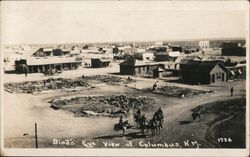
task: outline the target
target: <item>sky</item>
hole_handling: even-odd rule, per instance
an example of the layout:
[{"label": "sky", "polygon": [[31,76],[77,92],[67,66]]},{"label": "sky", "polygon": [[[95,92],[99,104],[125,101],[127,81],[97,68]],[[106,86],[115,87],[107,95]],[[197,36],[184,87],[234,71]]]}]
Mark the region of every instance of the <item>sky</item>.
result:
[{"label": "sky", "polygon": [[222,1],[218,2],[212,1],[195,1],[187,2],[183,1],[179,2],[167,1],[112,1],[72,1],[56,1],[52,2],[46,1],[38,1],[34,2],[30,1],[3,1],[1,7],[2,20],[1,24],[2,40],[4,44],[36,43],[37,44],[88,42],[110,42],[133,41],[155,41],[180,39],[216,38],[242,38],[246,37],[247,2],[236,2],[232,1],[228,2]]}]

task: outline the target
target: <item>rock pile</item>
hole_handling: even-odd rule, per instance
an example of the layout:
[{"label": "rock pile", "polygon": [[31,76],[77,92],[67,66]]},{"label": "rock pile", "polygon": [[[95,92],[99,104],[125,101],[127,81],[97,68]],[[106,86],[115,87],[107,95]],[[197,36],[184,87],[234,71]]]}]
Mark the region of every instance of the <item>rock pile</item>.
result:
[{"label": "rock pile", "polygon": [[85,76],[85,77],[83,76],[84,79],[91,80],[101,81],[102,82],[113,85],[113,84],[124,83],[129,81],[133,81],[132,80],[128,80],[121,77],[109,75],[94,75],[92,76]]},{"label": "rock pile", "polygon": [[61,100],[62,99],[52,101],[51,103],[51,107],[55,109],[60,109],[60,108],[72,111],[79,116],[79,113],[87,111],[89,111],[102,114],[107,112],[110,116],[114,116],[118,113],[124,114],[128,113],[131,108],[138,109],[146,106],[150,106],[155,104],[155,100],[153,98],[145,96],[121,95],[112,95],[110,96],[105,96],[85,97],[77,97],[69,99],[65,99]]},{"label": "rock pile", "polygon": [[179,97],[184,97],[182,96],[187,97],[194,96],[196,95],[203,94],[207,93],[207,91],[197,90],[185,88],[178,87],[166,86],[164,87],[158,87],[157,90],[153,91],[154,93],[158,93],[163,94],[168,96]]},{"label": "rock pile", "polygon": [[5,83],[3,87],[9,91],[20,93],[33,93],[38,92],[44,90],[51,90],[67,88],[75,88],[79,86],[83,87],[87,87],[90,86],[88,82],[86,80],[79,78],[73,80],[71,79],[56,78],[58,79],[48,78],[50,79],[39,81],[33,81],[18,83]]}]

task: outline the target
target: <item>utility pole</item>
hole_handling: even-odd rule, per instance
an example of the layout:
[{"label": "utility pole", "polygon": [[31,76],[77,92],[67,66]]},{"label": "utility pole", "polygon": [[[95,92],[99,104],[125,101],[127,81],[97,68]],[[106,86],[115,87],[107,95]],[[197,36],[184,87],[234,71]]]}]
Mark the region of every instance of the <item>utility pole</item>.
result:
[{"label": "utility pole", "polygon": [[37,130],[37,123],[35,123],[35,140],[36,148],[38,148],[38,143]]}]

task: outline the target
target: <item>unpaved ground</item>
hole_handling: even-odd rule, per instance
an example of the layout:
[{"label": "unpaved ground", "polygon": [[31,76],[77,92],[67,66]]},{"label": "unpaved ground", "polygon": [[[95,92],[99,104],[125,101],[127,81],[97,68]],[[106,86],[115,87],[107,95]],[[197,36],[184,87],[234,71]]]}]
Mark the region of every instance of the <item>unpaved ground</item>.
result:
[{"label": "unpaved ground", "polygon": [[[124,143],[131,141],[134,143],[134,147],[138,147],[140,141],[162,142],[162,141],[183,143],[184,140],[190,140],[197,141],[201,144],[200,147],[214,147],[214,145],[205,140],[205,134],[208,129],[207,125],[200,123],[194,124],[192,123],[183,125],[182,122],[191,121],[191,109],[192,109],[202,104],[232,99],[236,98],[245,97],[245,81],[237,82],[229,83],[220,88],[213,93],[209,93],[187,98],[176,98],[159,95],[153,93],[149,93],[123,86],[108,86],[105,84],[97,84],[97,88],[86,91],[72,92],[52,92],[48,94],[37,95],[19,94],[11,94],[7,92],[4,92],[4,133],[6,141],[6,146],[13,147],[33,147],[33,145],[26,144],[22,145],[12,141],[22,141],[26,138],[26,141],[34,135],[34,123],[38,123],[38,134],[40,141],[40,145],[44,147],[68,147],[64,145],[52,145],[52,138],[70,138],[78,140],[88,139],[101,142],[109,140],[115,142]],[[113,130],[113,125],[119,120],[117,119],[104,117],[76,117],[70,112],[59,110],[53,110],[48,102],[50,99],[65,96],[93,96],[115,94],[125,94],[127,93],[133,94],[135,93],[150,96],[157,98],[157,102],[155,106],[149,110],[144,110],[143,113],[145,113],[147,117],[151,118],[153,113],[158,107],[162,107],[165,116],[164,127],[160,135],[152,137],[148,135],[145,139],[140,136],[139,130],[132,129],[127,131],[125,137],[118,137]],[[231,97],[227,87],[233,85],[234,85],[235,95]],[[78,144],[71,147],[83,147],[81,143]],[[207,86],[203,88],[218,88]],[[140,84],[142,85],[147,84],[147,81]],[[134,120],[130,117],[128,117],[131,122]],[[29,136],[23,136],[26,132]],[[101,147],[103,145],[96,145]]]}]

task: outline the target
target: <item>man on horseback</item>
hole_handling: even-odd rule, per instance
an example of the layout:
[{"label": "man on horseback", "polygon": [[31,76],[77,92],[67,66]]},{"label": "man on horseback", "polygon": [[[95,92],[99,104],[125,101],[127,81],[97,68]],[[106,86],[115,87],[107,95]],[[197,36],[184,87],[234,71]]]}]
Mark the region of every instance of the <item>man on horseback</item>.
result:
[{"label": "man on horseback", "polygon": [[141,115],[141,110],[139,108],[136,113],[137,115]]},{"label": "man on horseback", "polygon": [[137,114],[134,114],[135,121],[137,125],[137,127],[139,127],[142,116],[141,114],[141,110],[139,108],[136,113]]},{"label": "man on horseback", "polygon": [[119,123],[122,127],[123,124],[123,118],[124,117],[120,116]]},{"label": "man on horseback", "polygon": [[194,112],[193,110],[192,116],[194,123],[199,122],[201,117],[201,115],[200,111],[196,110]]},{"label": "man on horseback", "polygon": [[122,128],[123,133],[122,136],[124,136],[126,127],[124,123],[123,118],[124,117],[120,116],[119,122],[118,125],[119,123],[121,130]]},{"label": "man on horseback", "polygon": [[144,113],[140,121],[140,126],[142,134],[143,135],[145,135],[144,128],[145,130],[146,122],[146,118]]},{"label": "man on horseback", "polygon": [[163,123],[164,117],[163,112],[161,108],[162,107],[160,107],[157,112],[157,119],[159,122],[160,127],[163,128]]}]

